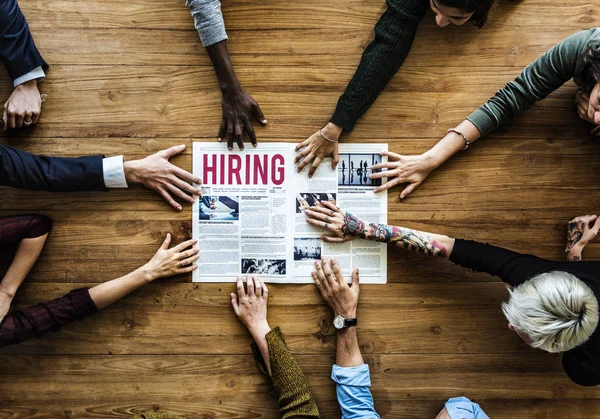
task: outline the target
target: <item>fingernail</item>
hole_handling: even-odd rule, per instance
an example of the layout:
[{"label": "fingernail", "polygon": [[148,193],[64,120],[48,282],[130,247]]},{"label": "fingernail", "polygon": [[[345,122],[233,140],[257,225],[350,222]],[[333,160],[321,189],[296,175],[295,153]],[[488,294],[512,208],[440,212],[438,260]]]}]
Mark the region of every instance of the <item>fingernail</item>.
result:
[{"label": "fingernail", "polygon": [[222,138],[218,138],[218,141],[221,142],[223,141]]},{"label": "fingernail", "polygon": [[315,266],[318,266],[318,261],[316,261],[314,262]]},{"label": "fingernail", "polygon": [[228,147],[228,150],[231,151],[232,151],[233,148],[232,147]]},{"label": "fingernail", "polygon": [[182,208],[179,204],[177,207],[178,210],[182,210]]},{"label": "fingernail", "polygon": [[185,149],[185,145],[183,144],[178,146],[180,147],[179,148],[183,149],[184,147]]},{"label": "fingernail", "polygon": [[257,144],[253,144],[253,147],[256,148],[257,146]]}]

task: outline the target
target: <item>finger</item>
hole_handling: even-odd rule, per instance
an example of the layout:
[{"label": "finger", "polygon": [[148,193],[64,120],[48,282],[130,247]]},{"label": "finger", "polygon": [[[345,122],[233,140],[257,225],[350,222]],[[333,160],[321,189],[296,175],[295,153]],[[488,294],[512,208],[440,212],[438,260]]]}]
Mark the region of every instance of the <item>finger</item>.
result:
[{"label": "finger", "polygon": [[337,143],[336,142],[335,147],[332,153],[332,167],[334,170],[337,166],[339,162],[339,156]]},{"label": "finger", "polygon": [[333,286],[335,282],[335,279],[332,272],[329,261],[325,258],[323,258],[322,261],[323,271],[328,282],[328,286]]},{"label": "finger", "polygon": [[242,123],[239,121],[237,121],[234,126],[234,139],[240,150],[244,150],[243,138],[243,134]]},{"label": "finger", "polygon": [[176,253],[180,253],[197,243],[197,240],[193,239],[192,239],[185,241],[175,246],[172,250]]},{"label": "finger", "polygon": [[218,139],[219,142],[222,142],[226,135],[227,124],[225,119],[223,119],[219,130]]},{"label": "finger", "polygon": [[323,287],[327,287],[327,283],[325,274],[323,270],[322,265],[320,261],[315,261],[315,266],[316,270],[315,272]]},{"label": "finger", "polygon": [[8,128],[8,121],[7,108],[5,104],[3,114],[4,130],[5,132]]},{"label": "finger", "polygon": [[374,192],[376,193],[389,189],[394,186],[400,183],[400,179],[396,177],[375,188]]},{"label": "finger", "polygon": [[[313,206],[309,208],[309,211],[317,212],[323,214],[324,214],[330,217],[330,219],[337,216],[341,216],[341,214],[337,210],[328,208],[323,205],[318,205],[320,206]],[[327,201],[322,201],[325,202],[329,202]]]},{"label": "finger", "polygon": [[311,272],[311,276],[316,285],[319,290],[320,291],[321,291],[322,285],[321,281],[318,276],[316,272],[312,271],[314,272]]},{"label": "finger", "polygon": [[159,156],[168,160],[169,158],[181,153],[185,150],[186,146],[182,144],[182,145],[173,146],[167,149],[159,151],[158,154]]},{"label": "finger", "polygon": [[255,291],[255,295],[260,298],[261,296],[262,298],[262,285],[261,280],[257,277],[255,277],[254,280]]},{"label": "finger", "polygon": [[[171,180],[174,184],[175,186],[184,191],[193,195],[200,195],[201,191],[200,189],[196,188],[189,183],[180,179],[176,174],[172,174]],[[193,203],[193,197],[191,202]]]},{"label": "finger", "polygon": [[254,110],[254,115],[257,120],[264,125],[268,124],[267,123],[267,120],[264,115],[259,105],[256,102]]},{"label": "finger", "polygon": [[241,276],[238,276],[237,279],[236,284],[238,293],[238,297],[241,298],[244,296],[246,296],[246,293],[244,287],[243,280]]},{"label": "finger", "polygon": [[176,254],[176,258],[179,260],[184,260],[191,257],[192,256],[198,254],[198,250],[196,248],[192,248]]},{"label": "finger", "polygon": [[312,177],[320,164],[322,160],[322,157],[318,156],[314,159],[314,160],[309,170],[308,176],[311,177]]},{"label": "finger", "polygon": [[233,144],[234,130],[233,121],[229,120],[228,119],[226,124],[227,126],[226,130],[227,144],[228,150],[233,150]]},{"label": "finger", "polygon": [[[397,175],[397,171],[396,170],[392,170],[392,171],[389,170],[387,171],[374,172],[369,175],[370,180],[371,179],[375,179],[389,177],[395,176]],[[379,170],[375,168],[371,170]]]},{"label": "finger", "polygon": [[269,291],[267,285],[264,281],[261,280],[261,283],[263,291],[263,299],[267,300],[268,299],[268,295]]},{"label": "finger", "polygon": [[10,112],[9,110],[8,115],[8,127],[11,128],[15,128],[15,116],[14,112]]},{"label": "finger", "polygon": [[324,213],[311,210],[306,210],[305,213],[308,217],[312,219],[330,223],[333,221],[331,215],[323,214]]},{"label": "finger", "polygon": [[171,242],[171,234],[169,233],[168,232],[163,242],[160,247],[160,249],[166,250],[168,249]]},{"label": "finger", "polygon": [[321,240],[331,243],[342,243],[353,240],[355,238],[352,236],[341,237],[333,236],[320,236]]},{"label": "finger", "polygon": [[24,112],[17,112],[15,116],[15,125],[17,128],[21,128],[23,125],[24,118],[25,114]]},{"label": "finger", "polygon": [[331,260],[331,264],[333,271],[334,276],[340,286],[341,285],[345,283],[341,268],[340,267],[336,260],[332,258]]},{"label": "finger", "polygon": [[359,270],[360,269],[356,268],[352,271],[352,288],[355,288],[358,292],[359,290]]},{"label": "finger", "polygon": [[36,124],[38,121],[41,114],[41,109],[33,112],[32,111],[32,115],[31,119],[33,124]]},{"label": "finger", "polygon": [[297,171],[300,172],[304,169],[304,167],[308,165],[314,158],[314,155],[311,151],[298,165]]},{"label": "finger", "polygon": [[385,163],[380,163],[376,164],[371,167],[372,170],[377,170],[385,168],[391,169],[389,168],[395,168],[397,167],[397,163],[393,162],[383,162]]},{"label": "finger", "polygon": [[187,266],[183,268],[178,269],[177,272],[179,274],[188,273],[194,271],[199,266],[196,264],[192,264],[194,265]]},{"label": "finger", "polygon": [[306,147],[310,142],[310,138],[307,139],[296,145],[295,150],[296,151],[300,150],[302,148]]},{"label": "finger", "polygon": [[199,259],[200,255],[196,252],[197,253],[193,256],[186,259],[183,259],[181,262],[181,266],[186,267],[190,265],[194,262]]},{"label": "finger", "polygon": [[244,123],[244,127],[253,146],[256,147],[257,145],[257,139],[252,125],[249,120],[245,120]]},{"label": "finger", "polygon": [[402,200],[406,198],[410,193],[420,185],[420,182],[415,182],[417,183],[412,183],[405,187],[403,191],[401,192],[400,196],[400,200]]},{"label": "finger", "polygon": [[195,198],[187,194],[173,184],[167,183],[166,186],[170,192],[171,193],[188,202],[189,203],[193,204],[195,202]]},{"label": "finger", "polygon": [[246,279],[247,292],[248,296],[254,296],[255,294],[254,280],[252,279],[255,278],[251,275],[248,275]]},{"label": "finger", "polygon": [[320,203],[329,209],[334,211],[337,212],[342,212],[332,201],[328,201],[322,200],[324,201],[320,201]]},{"label": "finger", "polygon": [[23,126],[26,127],[27,127],[33,124],[33,119],[32,112],[30,111],[26,111],[28,112],[25,112],[23,120]]},{"label": "finger", "polygon": [[311,148],[309,147],[307,147],[298,152],[295,158],[294,163],[299,163],[299,162],[304,160],[309,153],[311,152]]},{"label": "finger", "polygon": [[311,218],[307,218],[306,221],[310,224],[320,228],[323,228],[330,231],[337,233],[336,228],[329,223],[328,223],[321,221],[316,220]]},{"label": "finger", "polygon": [[[172,165],[171,170],[174,175],[185,182],[191,183],[202,184],[202,179],[199,177],[190,173],[185,170],[178,167],[174,165]],[[200,189],[197,189],[197,192],[201,193]]]},{"label": "finger", "polygon": [[236,315],[238,315],[239,311],[239,301],[237,296],[234,292],[230,294],[231,298],[231,303],[233,310]]},{"label": "finger", "polygon": [[171,206],[177,210],[182,210],[182,206],[173,199],[169,193],[165,190],[161,188],[157,188],[157,190],[160,194]]},{"label": "finger", "polygon": [[389,158],[395,159],[398,160],[402,158],[402,156],[396,153],[391,152],[387,151],[384,151],[379,154],[382,156],[386,156]]}]

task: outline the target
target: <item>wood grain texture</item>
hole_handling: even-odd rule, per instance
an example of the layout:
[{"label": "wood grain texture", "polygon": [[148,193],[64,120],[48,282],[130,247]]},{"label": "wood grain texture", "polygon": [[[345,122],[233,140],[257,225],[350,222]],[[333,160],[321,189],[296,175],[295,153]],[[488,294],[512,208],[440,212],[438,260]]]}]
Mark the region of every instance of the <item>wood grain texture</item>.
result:
[{"label": "wood grain texture", "polygon": [[[119,303],[51,335],[0,351],[0,418],[125,418],[148,409],[198,418],[277,418],[276,394],[255,366],[249,346],[252,340],[230,310],[229,297],[233,284],[192,284],[190,276],[179,276],[147,285]],[[69,156],[100,154],[139,158],[175,144],[187,144],[187,150],[172,161],[190,171],[192,141],[214,141],[220,124],[220,98],[214,74],[183,0],[78,1],[74,0],[20,0],[39,49],[51,66],[41,89],[47,96],[39,126],[21,133],[0,134],[0,142],[36,153]],[[361,287],[359,342],[371,369],[375,404],[383,418],[434,418],[448,397],[466,395],[481,404],[491,418],[600,419],[600,389],[574,386],[561,370],[560,357],[529,349],[507,329],[500,307],[508,295],[504,285],[488,275],[471,272],[448,263],[390,249],[388,285]],[[577,118],[573,104],[574,85],[571,81],[525,114],[454,158],[436,172],[404,202],[398,202],[399,188],[389,193],[389,223],[491,243],[553,259],[564,259],[565,224],[576,215],[599,212],[599,143],[588,135],[589,126]],[[574,32],[600,24],[600,7],[592,2],[569,0],[560,2],[507,0],[498,5],[481,31],[471,25],[438,29],[428,12],[405,64],[345,141],[389,143],[389,150],[405,155],[421,153],[546,50]],[[256,129],[260,142],[303,140],[327,121],[373,34],[373,26],[385,8],[384,0],[223,1],[232,60],[242,83],[261,105],[270,125]],[[178,214],[152,192],[137,187],[104,193],[52,194],[1,188],[0,215],[36,212],[52,217],[55,225],[42,255],[15,299],[16,306],[33,304],[125,274],[149,259],[169,231],[178,242],[190,236],[190,206]],[[334,361],[335,335],[329,312],[312,285],[271,285],[269,317],[272,325],[279,325],[309,379],[324,418],[340,417],[329,369]],[[7,97],[12,89],[5,73],[0,71],[0,97]],[[583,257],[600,260],[600,245],[592,242]]]}]

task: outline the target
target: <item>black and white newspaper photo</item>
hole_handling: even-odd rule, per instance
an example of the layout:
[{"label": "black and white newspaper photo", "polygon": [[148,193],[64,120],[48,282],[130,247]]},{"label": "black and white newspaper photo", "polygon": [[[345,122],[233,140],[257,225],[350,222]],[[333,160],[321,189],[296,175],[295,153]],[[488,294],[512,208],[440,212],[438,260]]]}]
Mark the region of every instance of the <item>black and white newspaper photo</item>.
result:
[{"label": "black and white newspaper photo", "polygon": [[307,224],[304,211],[326,200],[358,216],[366,215],[381,222],[387,222],[387,191],[376,194],[372,191],[380,182],[371,181],[368,176],[372,171],[372,166],[386,160],[379,153],[388,149],[386,144],[340,144],[340,164],[334,169],[325,161],[310,179],[305,171],[298,173],[294,161],[295,156],[294,143],[262,143],[259,148],[241,151],[227,151],[226,144],[195,142],[193,149],[193,170],[202,180],[202,197],[197,199],[192,212],[192,230],[200,251],[199,269],[193,273],[193,282],[234,282],[239,275],[258,274],[267,282],[292,283],[310,283],[314,262],[322,257],[336,257],[346,275],[355,266],[360,266],[362,283],[385,283],[387,278],[387,248],[384,244],[361,241],[338,244],[324,242],[319,238],[326,232]]}]

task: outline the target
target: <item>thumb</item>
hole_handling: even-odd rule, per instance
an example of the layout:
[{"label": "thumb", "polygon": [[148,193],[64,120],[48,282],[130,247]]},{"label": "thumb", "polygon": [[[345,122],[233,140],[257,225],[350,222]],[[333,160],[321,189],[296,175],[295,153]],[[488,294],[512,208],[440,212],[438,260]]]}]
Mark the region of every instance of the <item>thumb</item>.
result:
[{"label": "thumb", "polygon": [[164,158],[168,160],[169,158],[181,153],[185,150],[186,146],[184,145],[176,145],[178,146],[173,146],[167,149],[163,150],[158,153],[160,157]]},{"label": "thumb", "polygon": [[237,295],[234,293],[232,293],[230,294],[231,298],[231,303],[233,310],[236,315],[239,315],[239,303]]},{"label": "thumb", "polygon": [[168,250],[169,246],[171,242],[171,236],[168,232],[165,238],[165,239],[159,249]]},{"label": "thumb", "polygon": [[416,182],[418,183],[412,183],[405,187],[405,189],[401,192],[400,196],[400,200],[402,200],[407,197],[410,193],[420,185],[420,182]]},{"label": "thumb", "polygon": [[359,290],[359,270],[360,269],[356,268],[352,271],[352,287],[356,289],[357,293]]}]

